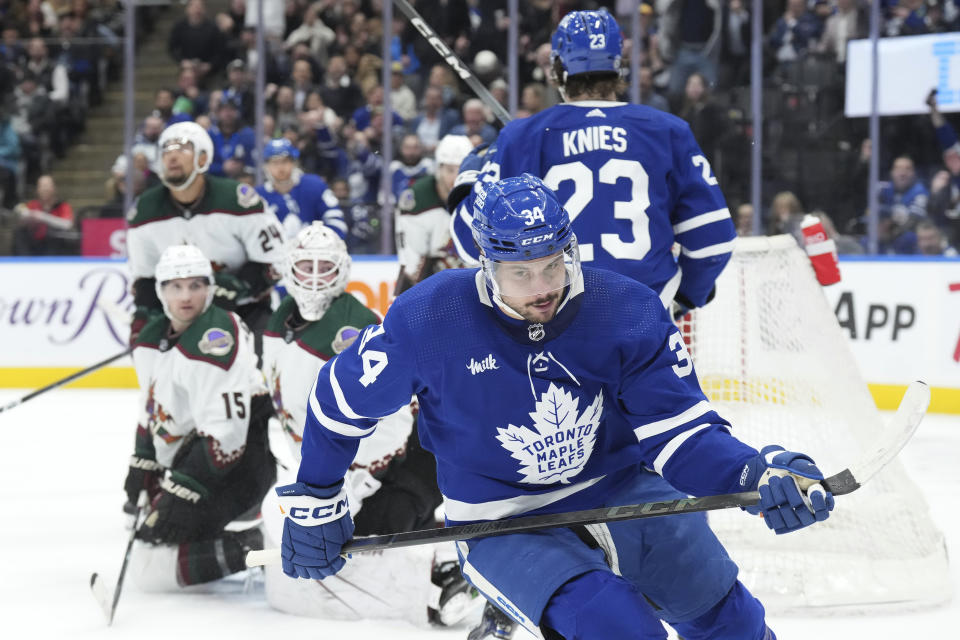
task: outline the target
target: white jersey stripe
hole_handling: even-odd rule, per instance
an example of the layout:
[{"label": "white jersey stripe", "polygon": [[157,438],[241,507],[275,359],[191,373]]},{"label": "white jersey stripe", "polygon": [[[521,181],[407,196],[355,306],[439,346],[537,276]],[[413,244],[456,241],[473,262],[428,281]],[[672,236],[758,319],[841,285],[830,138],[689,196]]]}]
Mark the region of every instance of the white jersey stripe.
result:
[{"label": "white jersey stripe", "polygon": [[638,440],[643,440],[660,434],[666,432],[683,424],[691,421],[711,411],[712,408],[708,401],[704,400],[694,405],[678,415],[643,425],[635,428],[634,432]]},{"label": "white jersey stripe", "polygon": [[681,247],[682,254],[693,259],[698,259],[731,253],[735,244],[735,240],[708,246],[700,249],[690,250],[685,247]]},{"label": "white jersey stripe", "polygon": [[444,496],[444,513],[449,520],[465,522],[495,520],[528,512],[551,504],[592,486],[601,481],[606,476],[602,476],[590,480],[553,491],[534,495],[523,495],[511,498],[480,503],[470,503],[452,499]]},{"label": "white jersey stripe", "polygon": [[[337,404],[338,410],[346,417],[352,419],[363,419],[368,417],[357,414],[348,404],[335,375],[336,357],[331,362],[329,367],[330,369],[329,377],[331,385]],[[312,398],[316,390],[316,381],[310,398]]]},{"label": "white jersey stripe", "polygon": [[714,222],[725,220],[730,218],[730,213],[728,208],[722,208],[692,217],[673,226],[674,235],[678,235],[690,230],[701,227]]},{"label": "white jersey stripe", "polygon": [[367,429],[363,429],[332,419],[324,414],[316,397],[316,381],[309,395],[309,400],[310,412],[323,427],[335,433],[349,437],[363,437],[373,432],[376,427],[376,425]]},{"label": "white jersey stripe", "polygon": [[654,471],[658,474],[662,476],[664,466],[683,443],[694,434],[710,426],[709,424],[702,424],[685,431],[676,436],[665,445],[654,461]]}]

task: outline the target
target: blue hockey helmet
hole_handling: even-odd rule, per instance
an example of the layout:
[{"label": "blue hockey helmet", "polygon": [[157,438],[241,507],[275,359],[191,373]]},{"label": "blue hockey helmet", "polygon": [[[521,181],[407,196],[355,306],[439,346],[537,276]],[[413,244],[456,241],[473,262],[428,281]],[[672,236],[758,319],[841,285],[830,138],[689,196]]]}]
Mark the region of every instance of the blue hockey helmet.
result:
[{"label": "blue hockey helmet", "polygon": [[472,225],[474,239],[482,251],[481,265],[489,286],[500,296],[534,296],[565,288],[580,275],[579,253],[569,216],[553,192],[537,177],[526,173],[519,176],[506,178],[491,184],[475,198]]},{"label": "blue hockey helmet", "polygon": [[300,153],[297,147],[287,138],[278,138],[272,140],[265,145],[263,152],[264,160],[267,161],[274,157],[289,157],[293,159],[299,158]]},{"label": "blue hockey helmet", "polygon": [[506,178],[491,184],[476,196],[474,203],[472,227],[474,239],[488,258],[503,261],[529,260],[548,256],[566,248],[573,237],[569,216],[553,192],[539,178],[527,173],[518,176]]},{"label": "blue hockey helmet", "polygon": [[563,69],[563,76],[559,79],[562,85],[568,76],[591,72],[620,73],[622,46],[622,36],[619,26],[613,16],[605,9],[594,11],[574,11],[566,14],[560,22],[551,39],[552,50],[551,61],[559,60]]}]

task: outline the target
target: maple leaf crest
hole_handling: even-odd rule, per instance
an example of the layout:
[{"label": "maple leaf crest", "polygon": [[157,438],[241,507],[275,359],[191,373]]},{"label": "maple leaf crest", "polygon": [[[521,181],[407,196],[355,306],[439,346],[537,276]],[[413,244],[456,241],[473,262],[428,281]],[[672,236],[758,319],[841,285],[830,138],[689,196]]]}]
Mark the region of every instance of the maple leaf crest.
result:
[{"label": "maple leaf crest", "polygon": [[598,393],[594,400],[582,413],[578,412],[580,399],[551,382],[548,388],[535,403],[535,410],[528,414],[533,421],[531,428],[509,424],[506,428],[497,428],[497,439],[521,464],[519,472],[523,477],[520,482],[536,484],[568,483],[584,468],[592,452],[603,410],[602,394]]}]

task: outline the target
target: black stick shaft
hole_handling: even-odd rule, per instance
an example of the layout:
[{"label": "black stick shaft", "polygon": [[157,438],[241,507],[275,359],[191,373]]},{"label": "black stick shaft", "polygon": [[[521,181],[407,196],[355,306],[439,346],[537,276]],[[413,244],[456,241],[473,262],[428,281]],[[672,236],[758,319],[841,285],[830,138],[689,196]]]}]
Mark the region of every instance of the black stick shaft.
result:
[{"label": "black stick shaft", "polygon": [[128,348],[122,352],[101,361],[84,369],[74,373],[60,380],[33,391],[22,397],[4,406],[0,407],[0,413],[13,408],[41,394],[69,383],[109,364],[131,353],[133,348]]},{"label": "black stick shaft", "polygon": [[513,119],[505,109],[470,70],[438,35],[407,0],[393,0],[395,4],[411,23],[454,71],[476,94],[493,112],[496,117],[505,125]]},{"label": "black stick shaft", "polygon": [[[394,548],[509,534],[538,529],[613,522],[732,508],[753,506],[759,502],[758,491],[746,492],[610,507],[554,514],[548,514],[392,534],[356,538],[343,546],[342,553],[375,551]],[[824,480],[819,484],[836,495],[844,495],[857,489],[860,485],[848,469]]]}]

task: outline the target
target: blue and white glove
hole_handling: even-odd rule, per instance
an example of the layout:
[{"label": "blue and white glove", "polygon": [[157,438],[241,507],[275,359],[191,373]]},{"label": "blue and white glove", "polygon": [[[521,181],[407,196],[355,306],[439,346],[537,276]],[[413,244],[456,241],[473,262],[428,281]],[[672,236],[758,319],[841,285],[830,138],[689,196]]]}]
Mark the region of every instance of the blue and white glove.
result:
[{"label": "blue and white glove", "polygon": [[750,514],[762,514],[767,525],[777,534],[788,533],[827,519],[835,503],[833,495],[818,484],[824,477],[811,458],[801,453],[790,452],[777,445],[770,445],[762,449],[759,456],[749,463],[742,476],[745,488],[760,491],[760,501],[757,505],[745,508]]},{"label": "blue and white glove", "polygon": [[276,488],[281,511],[286,515],[282,537],[281,550],[282,567],[285,574],[294,578],[322,579],[333,575],[343,568],[345,561],[340,555],[341,547],[353,537],[354,525],[350,514],[348,498],[341,482],[331,487],[317,487],[299,482]]}]

